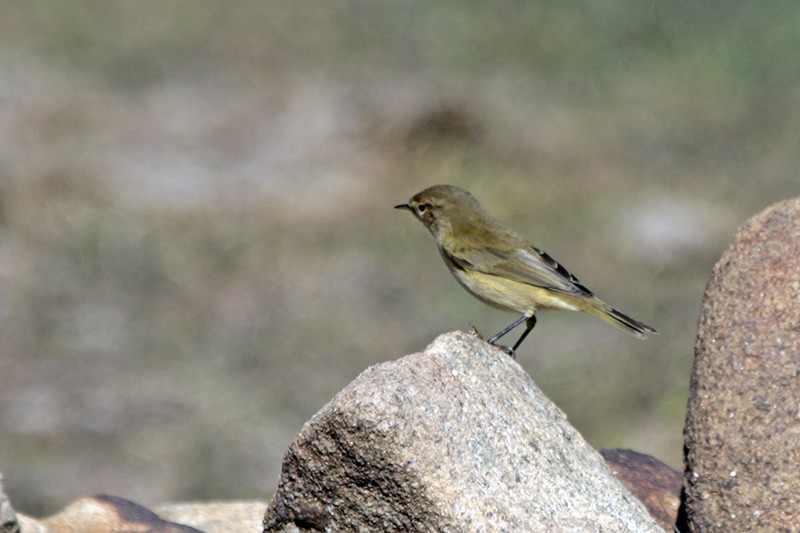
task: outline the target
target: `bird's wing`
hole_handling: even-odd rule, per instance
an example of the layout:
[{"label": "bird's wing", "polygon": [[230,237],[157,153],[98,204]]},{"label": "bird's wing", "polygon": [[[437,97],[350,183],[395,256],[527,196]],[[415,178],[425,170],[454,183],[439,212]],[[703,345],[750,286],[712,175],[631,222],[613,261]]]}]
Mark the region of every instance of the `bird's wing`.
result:
[{"label": "bird's wing", "polygon": [[493,248],[461,247],[457,249],[444,251],[453,261],[457,265],[462,268],[467,268],[489,274],[503,277],[521,283],[569,294],[592,296],[592,292],[580,283],[580,281],[546,253],[530,245],[526,245],[511,251],[505,251]]}]

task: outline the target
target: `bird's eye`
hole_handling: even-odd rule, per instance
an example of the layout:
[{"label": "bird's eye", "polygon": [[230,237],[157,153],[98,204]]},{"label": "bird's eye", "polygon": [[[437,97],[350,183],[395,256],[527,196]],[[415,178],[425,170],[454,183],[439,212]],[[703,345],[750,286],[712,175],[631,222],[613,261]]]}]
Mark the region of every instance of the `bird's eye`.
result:
[{"label": "bird's eye", "polygon": [[416,208],[418,213],[420,214],[420,215],[425,213],[429,206],[426,204],[418,204]]}]

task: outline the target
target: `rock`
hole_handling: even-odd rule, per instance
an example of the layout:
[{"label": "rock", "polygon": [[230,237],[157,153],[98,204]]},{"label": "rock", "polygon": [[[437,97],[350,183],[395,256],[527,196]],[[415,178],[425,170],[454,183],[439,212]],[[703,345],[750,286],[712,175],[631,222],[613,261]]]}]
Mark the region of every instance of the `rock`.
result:
[{"label": "rock", "polygon": [[203,533],[197,529],[187,526],[166,521],[148,509],[128,500],[112,496],[101,495],[92,497],[83,498],[74,502],[57,514],[42,520],[42,524],[55,533],[110,533],[120,531],[146,531],[150,533]]},{"label": "rock", "polygon": [[613,473],[625,487],[645,505],[649,512],[666,531],[673,531],[676,526],[678,531],[685,531],[685,525],[678,523],[683,481],[683,474],[653,457],[630,450],[618,449],[607,450],[599,449],[600,453]]},{"label": "rock", "polygon": [[20,527],[16,515],[7,498],[4,491],[2,477],[0,474],[0,533],[19,533]]},{"label": "rock", "polygon": [[5,494],[2,481],[2,474],[0,474],[0,533],[54,533],[35,520],[21,514],[15,512]]},{"label": "rock", "polygon": [[441,336],[423,352],[368,368],[308,422],[285,454],[278,492],[271,501],[264,518],[264,531],[531,531],[554,530],[607,531],[662,531],[637,499],[617,481],[596,451],[569,425],[564,414],[545,397],[525,371],[505,353],[470,335],[458,332]]},{"label": "rock", "polygon": [[15,513],[4,493],[0,474],[0,533],[108,533],[122,531],[145,531],[151,533],[228,533],[234,531],[256,531],[263,515],[265,503],[256,501],[242,502],[212,502],[204,503],[164,504],[156,507],[154,512],[138,504],[118,497],[101,495],[77,500],[56,514],[41,520]]},{"label": "rock", "polygon": [[141,531],[151,533],[228,533],[234,531],[257,531],[263,514],[266,503],[257,501],[246,501],[162,504],[154,508],[155,512],[131,501],[118,497],[103,495],[79,499],[52,516],[39,520],[19,514],[13,521],[14,512],[0,491],[0,533],[109,533],[123,531]]},{"label": "rock", "polygon": [[18,512],[18,519],[21,533],[56,533],[45,526],[40,522],[30,517],[24,515]]},{"label": "rock", "polygon": [[153,509],[158,515],[167,520],[197,528],[205,533],[226,533],[244,531],[258,531],[266,506],[266,502],[260,501],[236,501],[230,502],[173,503],[156,506]]},{"label": "rock", "polygon": [[715,266],[705,293],[696,345],[685,431],[686,469],[686,511],[690,528],[695,531],[800,531],[800,363],[800,200],[789,200],[773,206],[750,220],[741,229]]}]

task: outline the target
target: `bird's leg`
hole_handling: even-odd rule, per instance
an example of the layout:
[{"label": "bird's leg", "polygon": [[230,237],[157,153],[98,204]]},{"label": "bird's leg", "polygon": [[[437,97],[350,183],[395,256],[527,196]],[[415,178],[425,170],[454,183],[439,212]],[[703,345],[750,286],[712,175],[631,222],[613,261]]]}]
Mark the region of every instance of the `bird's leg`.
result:
[{"label": "bird's leg", "polygon": [[508,326],[492,337],[487,341],[490,344],[494,345],[497,340],[498,340],[512,330],[528,319],[527,315],[523,315],[517,320]]},{"label": "bird's leg", "polygon": [[535,315],[530,316],[532,317],[527,318],[526,323],[526,329],[519,338],[512,348],[512,352],[515,352],[517,348],[518,348],[529,333],[536,325],[536,320]]},{"label": "bird's leg", "polygon": [[517,320],[492,337],[488,341],[489,344],[496,345],[495,342],[503,336],[518,326],[523,322],[526,322],[526,329],[514,345],[513,347],[502,346],[498,346],[511,356],[513,358],[515,358],[515,351],[535,325],[536,321],[535,316],[528,317],[527,315],[523,315]]}]

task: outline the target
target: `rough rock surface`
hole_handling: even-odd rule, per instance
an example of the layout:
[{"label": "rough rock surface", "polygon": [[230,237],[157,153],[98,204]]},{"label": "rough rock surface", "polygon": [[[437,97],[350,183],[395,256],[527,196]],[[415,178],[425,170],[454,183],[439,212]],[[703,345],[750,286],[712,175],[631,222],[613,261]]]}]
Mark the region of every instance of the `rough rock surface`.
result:
[{"label": "rough rock surface", "polygon": [[665,530],[673,531],[675,527],[679,531],[685,531],[685,524],[679,522],[679,512],[683,482],[683,474],[653,457],[630,450],[620,449],[599,449],[600,453],[613,473],[646,507],[650,513]]},{"label": "rough rock surface", "polygon": [[705,294],[696,346],[685,432],[686,464],[686,512],[692,531],[800,531],[800,354],[800,200],[790,200],[775,205],[754,217],[743,226],[714,268]]},{"label": "rough rock surface", "polygon": [[271,501],[264,518],[264,531],[429,531],[662,531],[639,501],[617,481],[597,452],[569,425],[564,414],[545,397],[524,370],[506,354],[468,334],[454,333],[441,336],[423,352],[367,369],[307,423],[286,454],[278,491]]}]

